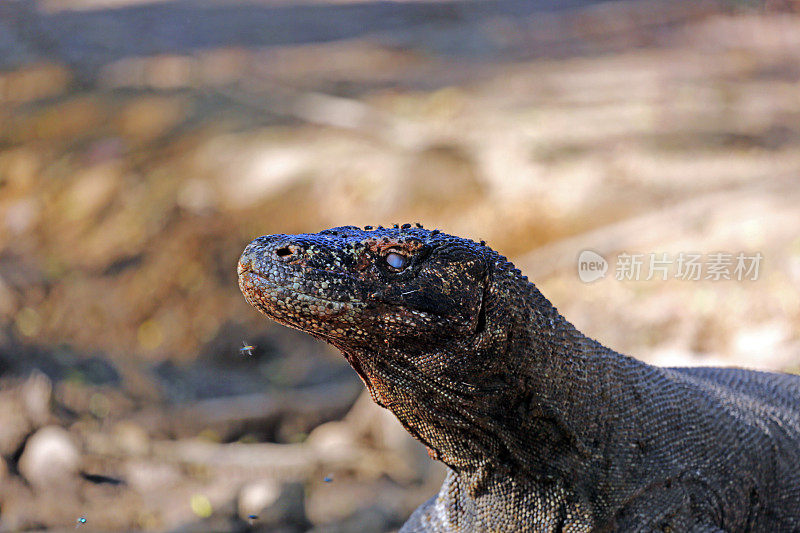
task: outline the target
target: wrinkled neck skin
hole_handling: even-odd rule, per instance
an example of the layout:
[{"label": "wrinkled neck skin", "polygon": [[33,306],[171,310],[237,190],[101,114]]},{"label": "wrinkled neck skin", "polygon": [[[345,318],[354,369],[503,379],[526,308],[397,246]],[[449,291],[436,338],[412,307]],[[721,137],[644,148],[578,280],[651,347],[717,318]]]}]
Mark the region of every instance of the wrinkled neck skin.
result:
[{"label": "wrinkled neck skin", "polygon": [[578,485],[584,479],[595,479],[603,463],[603,447],[610,443],[605,420],[635,417],[613,396],[627,371],[644,364],[613,352],[578,332],[528,280],[501,272],[491,278],[484,295],[485,321],[470,338],[455,337],[432,348],[424,343],[402,338],[387,338],[378,349],[340,347],[365,382],[375,401],[393,412],[408,431],[427,446],[432,457],[450,466],[464,495],[472,498],[491,497],[491,492],[498,489],[507,497],[510,492],[502,480],[511,480],[520,494],[552,491],[563,494],[565,487],[577,494],[585,493]]}]

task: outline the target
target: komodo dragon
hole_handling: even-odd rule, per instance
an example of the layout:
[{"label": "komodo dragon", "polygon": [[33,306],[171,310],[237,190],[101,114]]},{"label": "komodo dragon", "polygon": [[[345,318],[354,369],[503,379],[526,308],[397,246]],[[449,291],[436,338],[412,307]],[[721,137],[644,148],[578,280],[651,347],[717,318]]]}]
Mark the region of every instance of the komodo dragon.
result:
[{"label": "komodo dragon", "polygon": [[800,376],[725,368],[661,368],[615,352],[582,334],[505,258],[483,244],[406,224],[392,228],[339,227],[312,234],[263,236],[248,244],[238,264],[240,288],[249,303],[274,320],[306,332],[337,347],[364,382],[376,404],[391,410],[410,434],[425,444],[431,456],[450,467],[441,491],[417,509],[402,529],[402,533],[468,531],[781,532],[800,531]]}]

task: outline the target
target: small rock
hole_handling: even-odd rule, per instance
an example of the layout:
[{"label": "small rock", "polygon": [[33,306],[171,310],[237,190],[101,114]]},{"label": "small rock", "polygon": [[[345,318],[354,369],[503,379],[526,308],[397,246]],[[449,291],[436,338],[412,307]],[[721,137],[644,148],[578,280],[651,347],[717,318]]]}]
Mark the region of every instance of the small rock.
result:
[{"label": "small rock", "polygon": [[360,446],[352,429],[348,424],[341,422],[328,422],[319,426],[312,431],[307,438],[306,442],[319,456],[324,458],[326,462],[333,462],[346,461],[351,458],[357,453]]},{"label": "small rock", "polygon": [[133,456],[142,456],[148,453],[150,446],[149,434],[139,425],[133,422],[120,422],[114,427],[113,434],[115,443],[126,455]]},{"label": "small rock", "polygon": [[144,494],[153,492],[177,485],[182,481],[184,475],[177,466],[173,464],[156,462],[148,459],[142,460],[131,460],[126,463],[124,473],[124,478],[129,486],[140,493]]},{"label": "small rock", "polygon": [[0,394],[0,455],[11,456],[15,454],[24,441],[26,436],[34,429],[26,416],[24,408],[19,404],[19,400],[16,396],[17,390],[7,390]]},{"label": "small rock", "polygon": [[28,378],[22,386],[21,393],[22,400],[24,404],[29,418],[36,427],[40,427],[48,422],[50,414],[50,410],[52,394],[52,384],[49,378],[41,372],[35,371]]},{"label": "small rock", "polygon": [[153,97],[144,97],[128,102],[117,115],[118,121],[118,128],[122,131],[124,139],[136,142],[149,142],[164,134],[184,120],[186,112],[185,103],[181,97]]},{"label": "small rock", "polygon": [[280,486],[277,481],[269,480],[265,480],[247,484],[240,490],[238,498],[238,505],[240,516],[258,515],[262,509],[275,503],[280,495]]},{"label": "small rock", "polygon": [[285,483],[281,485],[274,481],[265,480],[245,485],[241,490],[238,497],[238,510],[241,517],[257,516],[259,527],[265,528],[290,526],[304,532],[310,525],[305,513],[305,489],[301,483]]},{"label": "small rock", "polygon": [[38,488],[48,488],[54,485],[64,485],[74,480],[79,468],[80,458],[78,449],[69,433],[63,428],[56,426],[47,426],[37,431],[27,442],[19,461],[19,471],[32,485]]}]

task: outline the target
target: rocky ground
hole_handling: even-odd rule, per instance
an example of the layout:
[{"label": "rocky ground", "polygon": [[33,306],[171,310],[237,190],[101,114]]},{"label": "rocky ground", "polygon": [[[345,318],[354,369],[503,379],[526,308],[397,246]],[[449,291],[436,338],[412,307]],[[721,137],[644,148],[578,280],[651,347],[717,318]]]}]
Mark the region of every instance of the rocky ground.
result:
[{"label": "rocky ground", "polygon": [[[337,225],[413,222],[486,241],[515,261],[578,327],[616,349],[662,364],[735,364],[790,371],[800,371],[800,179],[800,20],[791,3],[762,6],[689,2],[519,2],[263,3],[51,1],[0,5],[0,410],[0,530],[49,529],[211,531],[390,531],[435,490],[444,473],[395,421],[359,393],[363,387],[338,354],[309,338],[265,321],[243,301],[236,284],[235,263],[244,245],[259,234],[316,230]],[[700,253],[708,270],[713,253],[763,255],[757,279],[676,279],[676,259],[680,253]],[[607,277],[587,285],[576,274],[577,256],[588,248],[609,260]],[[617,280],[620,253],[643,254],[644,273],[639,280]],[[667,280],[647,277],[651,253],[671,257]],[[243,342],[255,346],[252,356],[239,352]]]}]

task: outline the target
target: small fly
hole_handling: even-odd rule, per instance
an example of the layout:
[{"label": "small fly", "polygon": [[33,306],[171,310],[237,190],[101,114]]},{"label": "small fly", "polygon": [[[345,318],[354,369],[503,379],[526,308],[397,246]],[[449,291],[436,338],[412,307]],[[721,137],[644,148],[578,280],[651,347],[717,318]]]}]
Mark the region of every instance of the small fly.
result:
[{"label": "small fly", "polygon": [[253,350],[256,348],[253,346],[248,344],[247,342],[243,341],[242,346],[239,350],[242,355],[252,356],[253,354]]}]

